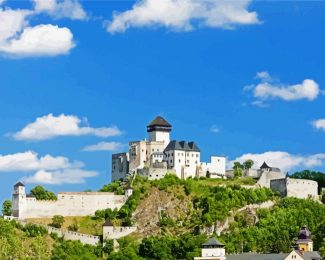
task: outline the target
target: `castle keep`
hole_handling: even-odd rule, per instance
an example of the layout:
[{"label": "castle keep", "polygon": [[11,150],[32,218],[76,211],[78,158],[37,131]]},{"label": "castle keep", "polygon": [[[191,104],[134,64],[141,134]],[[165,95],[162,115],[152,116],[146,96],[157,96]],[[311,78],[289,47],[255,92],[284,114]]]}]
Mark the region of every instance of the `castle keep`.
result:
[{"label": "castle keep", "polygon": [[225,173],[226,161],[225,157],[211,156],[211,162],[206,163],[201,161],[201,151],[195,142],[191,141],[180,141],[174,140],[170,141],[170,134],[173,126],[160,116],[157,116],[147,127],[148,140],[132,141],[129,144],[129,151],[124,153],[112,154],[112,181],[125,178],[132,175],[136,172],[150,179],[159,179],[164,177],[167,172],[173,173],[181,179],[185,179],[189,177],[206,177],[207,175],[212,178],[216,178],[225,177]]}]

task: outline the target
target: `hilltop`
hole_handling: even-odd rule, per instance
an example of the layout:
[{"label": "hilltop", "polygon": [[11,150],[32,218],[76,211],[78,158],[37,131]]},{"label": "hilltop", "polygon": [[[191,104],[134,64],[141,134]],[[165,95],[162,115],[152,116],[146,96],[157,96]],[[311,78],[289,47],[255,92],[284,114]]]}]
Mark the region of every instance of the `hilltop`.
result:
[{"label": "hilltop", "polygon": [[[267,188],[259,188],[255,185],[256,181],[251,178],[241,178],[229,180],[197,178],[181,180],[172,175],[167,175],[164,179],[151,181],[141,177],[136,177],[133,182],[133,193],[120,210],[100,210],[92,217],[65,218],[64,229],[75,223],[76,231],[96,235],[100,235],[101,226],[108,217],[115,226],[123,226],[136,225],[139,230],[129,236],[119,239],[119,251],[114,253],[112,241],[104,242],[105,247],[84,246],[77,242],[67,241],[49,237],[44,243],[48,243],[48,250],[53,249],[51,255],[43,259],[71,259],[82,252],[89,255],[87,259],[98,259],[102,257],[110,259],[191,259],[199,255],[200,245],[211,235],[217,236],[219,240],[225,243],[227,252],[232,253],[244,251],[261,252],[265,253],[276,252],[289,252],[294,239],[301,226],[306,224],[314,235],[314,247],[324,255],[325,251],[325,206],[312,200],[292,198],[282,198],[271,190]],[[110,191],[122,193],[120,180],[103,187],[101,191]],[[48,225],[52,220],[47,219],[29,220]],[[0,241],[5,238],[2,233]]]}]

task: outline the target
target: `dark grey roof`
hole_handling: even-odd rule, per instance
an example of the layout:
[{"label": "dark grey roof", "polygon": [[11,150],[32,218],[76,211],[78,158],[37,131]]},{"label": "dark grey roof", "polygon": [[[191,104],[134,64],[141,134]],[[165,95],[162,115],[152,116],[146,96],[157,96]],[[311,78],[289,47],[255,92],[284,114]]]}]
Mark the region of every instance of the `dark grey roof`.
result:
[{"label": "dark grey roof", "polygon": [[200,152],[200,150],[197,145],[193,142],[179,141],[174,140],[170,142],[165,149],[165,151],[173,150],[177,150],[188,151]]},{"label": "dark grey roof", "polygon": [[265,169],[266,168],[270,169],[272,168],[265,163],[267,162],[264,162],[260,168],[261,169]]},{"label": "dark grey roof", "polygon": [[104,222],[103,226],[113,226],[113,225],[109,219],[106,219],[105,224]]},{"label": "dark grey roof", "polygon": [[[243,254],[239,254],[227,255],[226,258],[228,260],[283,260],[291,253],[268,254],[248,253],[241,253]],[[306,252],[302,255],[299,251],[295,250],[297,254],[298,254],[305,260],[321,260],[322,258],[317,251],[310,252]]]},{"label": "dark grey roof", "polygon": [[306,260],[320,260],[323,258],[320,255],[317,251],[312,251],[314,252],[306,252],[303,254],[303,258]]},{"label": "dark grey roof", "polygon": [[244,253],[240,254],[228,255],[226,257],[227,260],[284,260],[289,254],[289,253],[271,254],[267,254],[249,253]]},{"label": "dark grey roof", "polygon": [[298,240],[299,238],[298,242],[300,240],[311,239],[312,235],[312,234],[305,225],[301,228],[301,229],[298,234]]},{"label": "dark grey roof", "polygon": [[270,167],[265,161],[260,168],[261,169],[270,169],[270,171],[277,172],[281,172],[281,170],[280,169],[275,167]]},{"label": "dark grey roof", "polygon": [[21,182],[19,182],[15,184],[14,187],[24,186],[22,187],[26,186]]},{"label": "dark grey roof", "polygon": [[202,247],[211,246],[216,246],[220,247],[220,246],[224,247],[225,245],[220,242],[213,237],[209,239],[206,243],[202,244]]},{"label": "dark grey roof", "polygon": [[163,117],[159,116],[157,116],[154,120],[153,119],[147,127],[158,126],[171,127],[171,126]]}]

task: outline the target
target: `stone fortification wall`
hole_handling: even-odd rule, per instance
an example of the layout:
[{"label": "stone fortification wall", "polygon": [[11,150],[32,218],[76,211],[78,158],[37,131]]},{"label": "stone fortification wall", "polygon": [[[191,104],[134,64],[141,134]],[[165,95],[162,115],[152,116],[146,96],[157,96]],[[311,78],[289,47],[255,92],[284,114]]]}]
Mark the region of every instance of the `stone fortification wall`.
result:
[{"label": "stone fortification wall", "polygon": [[[48,232],[50,234],[54,233],[61,237],[65,240],[79,240],[82,244],[97,245],[100,241],[100,237],[71,231],[60,229],[45,225],[40,224],[36,224],[36,225],[44,227]],[[11,216],[5,216],[4,220],[10,220],[8,221],[14,220],[18,221],[21,225],[25,226],[27,223],[27,221]]]},{"label": "stone fortification wall", "polygon": [[94,236],[86,234],[70,231],[59,229],[52,227],[46,227],[48,231],[49,234],[54,233],[56,233],[59,237],[63,237],[66,240],[79,240],[82,244],[97,245],[99,242],[100,244],[100,237],[98,236]]},{"label": "stone fortification wall", "polygon": [[280,192],[282,196],[293,197],[305,199],[310,197],[315,198],[319,197],[318,196],[318,183],[315,181],[303,179],[302,179],[283,178],[285,179],[273,180],[271,182],[271,188],[272,190]]},{"label": "stone fortification wall", "polygon": [[53,217],[54,215],[71,216],[82,216],[93,215],[96,210],[109,208],[113,209],[117,208],[117,209],[121,208],[124,204],[126,200],[126,196],[122,195],[115,195],[114,193],[104,192],[78,192],[72,193],[58,193],[58,201],[45,201],[27,198],[20,198],[18,205],[18,213],[17,217],[24,219],[27,218],[32,218]]},{"label": "stone fortification wall", "polygon": [[137,227],[120,227],[108,226],[104,226],[103,229],[103,239],[118,239],[128,235],[136,231],[137,229]]},{"label": "stone fortification wall", "polygon": [[263,171],[265,172],[262,172],[260,177],[257,183],[257,184],[261,187],[271,188],[270,187],[271,180],[282,179],[286,178],[285,177],[285,174],[281,172],[267,171]]},{"label": "stone fortification wall", "polygon": [[284,197],[287,196],[287,190],[286,179],[277,179],[275,180],[271,180],[270,184],[270,188],[274,191],[279,192],[283,198]]},{"label": "stone fortification wall", "polygon": [[315,181],[303,179],[296,179],[288,178],[287,181],[287,195],[288,197],[305,198],[311,197],[316,198],[318,195],[318,183]]}]

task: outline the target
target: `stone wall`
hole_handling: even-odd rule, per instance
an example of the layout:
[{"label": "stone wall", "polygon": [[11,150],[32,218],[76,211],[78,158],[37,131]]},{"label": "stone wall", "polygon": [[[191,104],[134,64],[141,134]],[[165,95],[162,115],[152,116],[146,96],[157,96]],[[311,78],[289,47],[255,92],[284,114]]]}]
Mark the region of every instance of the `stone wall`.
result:
[{"label": "stone wall", "polygon": [[122,237],[126,236],[136,231],[137,229],[137,227],[120,227],[108,226],[104,226],[103,229],[103,239],[118,239]]},{"label": "stone wall", "polygon": [[287,195],[288,197],[305,198],[311,197],[316,198],[318,195],[318,183],[315,181],[303,179],[296,179],[288,178],[287,181]]},{"label": "stone wall", "polygon": [[117,208],[118,209],[122,207],[126,201],[127,197],[123,195],[115,195],[114,193],[106,192],[68,192],[64,193],[58,193],[58,201],[47,201],[37,200],[34,198],[26,198],[26,194],[21,194],[13,199],[15,201],[14,205],[19,208],[14,208],[14,216],[22,219],[29,218],[49,218],[55,215],[70,216],[82,216],[93,215],[97,210],[101,210],[109,208],[113,209]]},{"label": "stone wall", "polygon": [[56,233],[59,237],[63,237],[66,240],[79,240],[82,244],[97,245],[99,242],[100,244],[100,237],[98,236],[94,236],[86,234],[70,231],[59,229],[52,227],[45,227],[48,229],[48,233]]},{"label": "stone wall", "polygon": [[318,196],[318,183],[315,181],[303,179],[302,179],[283,178],[285,179],[272,180],[271,183],[271,188],[272,190],[277,191],[281,193],[281,196],[293,197],[305,199],[310,197],[313,198],[317,198]]},{"label": "stone wall", "polygon": [[270,188],[270,182],[273,180],[279,179],[283,179],[285,178],[285,174],[281,172],[269,171],[265,171],[263,172],[262,172],[260,177],[257,183],[260,187],[263,187]]}]

